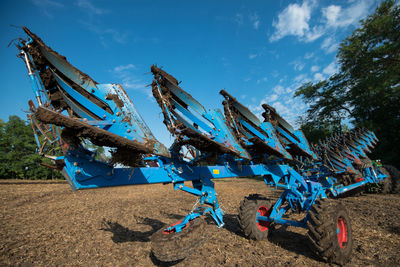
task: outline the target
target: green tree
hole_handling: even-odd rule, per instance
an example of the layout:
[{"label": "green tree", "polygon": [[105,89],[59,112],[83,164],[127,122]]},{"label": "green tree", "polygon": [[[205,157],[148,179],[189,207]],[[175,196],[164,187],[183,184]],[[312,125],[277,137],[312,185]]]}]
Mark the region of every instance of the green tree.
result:
[{"label": "green tree", "polygon": [[310,104],[305,121],[317,125],[322,122],[337,125],[342,123],[343,119],[350,119],[350,122],[357,126],[364,126],[374,131],[381,141],[374,151],[374,156],[399,167],[400,157],[400,19],[400,6],[396,5],[395,1],[388,0],[382,2],[377,8],[373,14],[369,15],[353,33],[341,43],[337,56],[340,67],[340,71],[326,80],[315,83],[306,83],[296,90],[295,96],[301,96],[306,102]]},{"label": "green tree", "polygon": [[349,130],[347,126],[336,122],[330,123],[332,122],[310,121],[305,121],[301,123],[301,129],[306,136],[309,142],[314,144],[332,134],[333,133],[342,131],[344,132],[348,132]]},{"label": "green tree", "polygon": [[36,153],[36,149],[37,147],[34,138],[32,128],[17,116],[10,116],[7,124],[0,120],[0,179],[49,179],[55,177],[60,177],[60,174],[52,170],[40,165],[41,161],[50,164],[49,160],[45,159]]}]

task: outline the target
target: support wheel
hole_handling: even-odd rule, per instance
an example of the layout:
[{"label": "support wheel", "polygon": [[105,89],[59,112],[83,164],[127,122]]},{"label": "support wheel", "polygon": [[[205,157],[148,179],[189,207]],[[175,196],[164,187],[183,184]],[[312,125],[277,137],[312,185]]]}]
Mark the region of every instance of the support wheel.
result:
[{"label": "support wheel", "polygon": [[[400,171],[395,167],[391,165],[384,165],[383,167],[389,174],[391,182],[392,188],[391,186],[392,193],[400,193]],[[387,179],[386,177],[385,181]]]},{"label": "support wheel", "polygon": [[351,256],[353,243],[350,219],[344,206],[339,201],[330,199],[324,199],[318,200],[312,206],[310,211],[309,211],[307,224],[309,228],[308,235],[312,248],[316,253],[320,257],[327,262],[342,265],[349,261]]},{"label": "support wheel", "polygon": [[244,198],[245,199],[240,203],[239,212],[239,222],[240,226],[244,233],[246,237],[257,240],[262,240],[267,238],[271,223],[263,221],[258,221],[256,217],[258,214],[262,216],[269,216],[272,210],[273,205],[269,202],[267,198],[261,195],[257,194],[252,194]]},{"label": "support wheel", "polygon": [[388,166],[384,167],[380,167],[380,171],[381,170],[383,174],[387,175],[387,177],[382,180],[379,184],[380,185],[379,192],[382,194],[390,194],[392,190],[392,178],[391,174],[386,167]]},{"label": "support wheel", "polygon": [[207,230],[205,229],[207,224],[205,220],[201,218],[197,218],[188,223],[180,232],[170,231],[164,230],[170,226],[166,225],[151,236],[152,255],[161,263],[175,263],[180,261],[189,256],[192,252],[206,241],[209,236]]}]

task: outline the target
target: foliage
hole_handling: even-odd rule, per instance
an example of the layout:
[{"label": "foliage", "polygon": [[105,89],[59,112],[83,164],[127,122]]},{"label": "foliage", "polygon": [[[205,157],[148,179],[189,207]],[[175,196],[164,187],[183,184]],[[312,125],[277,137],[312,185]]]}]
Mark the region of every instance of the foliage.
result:
[{"label": "foliage", "polygon": [[308,141],[311,143],[317,143],[318,141],[323,139],[335,132],[348,132],[349,130],[347,126],[339,123],[334,123],[336,122],[331,123],[324,121],[306,121],[302,123],[301,124],[301,129],[306,136]]},{"label": "foliage", "polygon": [[35,153],[37,148],[31,126],[26,124],[24,121],[17,116],[10,116],[8,122],[6,123],[0,119],[0,179],[44,179],[61,178],[60,172],[41,166],[41,162],[51,165],[50,160],[46,159]]},{"label": "foliage", "polygon": [[328,79],[315,83],[306,83],[296,90],[296,96],[301,96],[306,102],[310,104],[305,121],[311,125],[327,124],[340,125],[344,119],[350,119],[350,122],[357,126],[364,126],[374,131],[380,140],[378,147],[374,151],[374,157],[380,158],[390,164],[399,166],[400,158],[400,33],[400,6],[396,5],[395,1],[388,0],[382,2],[372,15],[361,21],[361,25],[349,37],[342,41],[337,55],[340,71]]}]

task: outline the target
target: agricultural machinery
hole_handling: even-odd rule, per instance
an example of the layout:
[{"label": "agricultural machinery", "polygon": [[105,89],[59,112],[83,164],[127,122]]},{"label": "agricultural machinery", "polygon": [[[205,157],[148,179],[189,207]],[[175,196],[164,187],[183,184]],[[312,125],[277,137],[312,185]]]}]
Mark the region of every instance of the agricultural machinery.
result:
[{"label": "agricultural machinery", "polygon": [[[209,215],[219,228],[224,226],[224,214],[215,192],[213,179],[237,177],[261,177],[267,186],[280,188],[282,193],[275,203],[261,195],[248,195],[240,204],[238,217],[241,228],[247,237],[258,240],[266,239],[272,223],[307,228],[311,246],[320,257],[326,261],[342,264],[349,260],[352,248],[352,236],[351,223],[345,207],[335,198],[368,184],[385,182],[387,175],[379,164],[368,159],[367,154],[378,141],[373,132],[363,128],[357,128],[347,133],[338,133],[314,145],[310,145],[301,130],[296,130],[278,114],[274,108],[264,103],[262,121],[226,91],[221,90],[223,110],[205,108],[181,87],[176,79],[162,69],[154,65],[150,68],[154,78],[151,84],[152,93],[162,112],[164,125],[176,139],[169,148],[157,141],[120,84],[99,84],[88,75],[75,68],[62,56],[46,45],[40,38],[24,27],[27,38],[16,41],[20,57],[26,65],[37,102],[29,101],[30,111],[28,118],[33,127],[39,153],[52,160],[74,190],[126,185],[169,183],[176,189],[195,195],[198,199],[191,212],[180,221],[161,229],[152,236],[152,253],[161,262],[172,262],[182,260],[203,242],[201,235],[205,228],[204,215]],[[92,146],[104,146],[109,148],[111,159],[99,160]],[[301,220],[288,219],[286,215],[293,211],[304,214]]]}]

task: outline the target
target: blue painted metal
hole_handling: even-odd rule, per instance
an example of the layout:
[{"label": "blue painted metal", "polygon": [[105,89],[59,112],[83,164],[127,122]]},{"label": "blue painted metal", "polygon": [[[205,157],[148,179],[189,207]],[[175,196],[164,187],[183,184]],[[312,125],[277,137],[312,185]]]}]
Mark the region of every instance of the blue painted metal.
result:
[{"label": "blue painted metal", "polygon": [[230,127],[234,129],[238,139],[242,141],[242,145],[248,149],[253,151],[256,146],[260,150],[269,153],[277,155],[286,159],[294,159],[285,149],[280,142],[272,125],[268,122],[263,123],[253,114],[233,97],[224,90],[220,90],[220,94],[224,96],[225,100],[223,103],[225,113],[225,117],[230,125]]},{"label": "blue painted metal", "polygon": [[[155,77],[152,85],[153,93],[164,114],[164,122],[172,134],[176,135],[180,138],[188,137],[188,142],[195,138],[203,140],[211,145],[203,145],[201,150],[208,152],[231,153],[239,157],[247,159],[251,159],[250,155],[239,143],[226,123],[223,115],[218,109],[212,110],[207,110],[189,94],[180,88],[177,81],[171,76],[164,71],[153,65],[151,69]],[[195,148],[200,143],[191,143]],[[183,125],[184,127],[177,127],[177,125]]]},{"label": "blue painted metal", "polygon": [[[41,109],[47,109],[73,124],[74,120],[88,129],[100,128],[99,134],[111,133],[121,138],[148,145],[148,150],[132,150],[131,157],[140,156],[140,164],[130,167],[120,167],[96,160],[94,153],[76,144],[71,144],[63,157],[54,157],[57,162],[63,162],[62,173],[74,190],[126,185],[165,183],[172,183],[174,190],[181,190],[196,196],[198,200],[190,213],[179,223],[165,230],[179,232],[192,220],[200,216],[209,214],[220,228],[224,225],[223,217],[224,213],[220,206],[212,179],[261,176],[267,186],[284,189],[282,195],[274,204],[269,216],[256,216],[257,221],[265,221],[300,227],[306,227],[308,212],[317,199],[325,198],[329,195],[337,196],[368,183],[378,183],[386,177],[377,166],[363,168],[362,180],[347,186],[341,184],[338,176],[356,172],[355,166],[376,143],[377,139],[374,133],[362,128],[355,129],[347,135],[335,135],[314,147],[310,145],[301,131],[296,130],[271,107],[264,104],[264,123],[224,90],[220,93],[225,97],[224,106],[225,118],[219,110],[207,110],[191,96],[179,87],[177,80],[162,70],[153,65],[152,70],[155,77],[152,86],[153,93],[164,114],[164,122],[173,135],[178,137],[169,150],[156,140],[122,87],[117,84],[99,84],[72,66],[61,56],[49,48],[35,35],[25,28],[29,38],[18,45],[28,70],[35,96]],[[35,65],[35,58],[28,53],[34,45],[48,62],[45,70],[50,70],[56,83],[55,88],[46,88],[40,77],[39,67]],[[68,118],[53,106],[51,95],[54,91],[59,92],[70,113]],[[289,220],[283,217],[289,210],[304,212],[304,218],[298,221]],[[180,151],[184,147],[193,154],[190,159],[185,158]],[[51,128],[57,130],[56,138],[49,142],[62,142],[57,128]],[[192,181],[192,187],[185,185],[188,181]],[[40,145],[39,138],[35,134],[36,142]],[[31,121],[35,125],[35,117],[31,116]],[[36,110],[32,103],[31,110]],[[307,161],[301,161],[303,156]],[[299,162],[305,165],[299,167]],[[271,160],[273,154],[275,159]]]},{"label": "blue painted metal", "polygon": [[262,115],[266,122],[270,122],[274,126],[277,133],[279,137],[281,142],[286,145],[285,149],[290,151],[288,152],[294,155],[303,156],[308,157],[314,160],[318,160],[318,158],[314,151],[311,148],[307,140],[301,130],[296,130],[285,120],[278,114],[274,108],[266,104],[261,105],[265,110]]},{"label": "blue painted metal", "polygon": [[[72,112],[84,119],[112,122],[112,124],[108,124],[97,123],[96,126],[109,132],[139,143],[144,144],[148,147],[148,153],[170,157],[168,149],[157,140],[141,117],[120,84],[99,84],[67,62],[65,58],[60,55],[44,44],[41,39],[24,27],[25,31],[32,40],[28,48],[25,42],[21,44],[23,54],[29,54],[29,49],[35,47],[47,61],[46,66],[51,72],[57,83],[57,88],[47,88],[47,90],[58,90]],[[37,71],[29,71],[29,75],[35,83],[33,85],[36,96],[42,90],[46,96],[46,88],[38,88],[37,84],[42,84],[36,81],[41,80]],[[25,61],[33,69],[35,65],[34,58],[30,55]],[[38,101],[41,106],[41,102],[42,97],[38,97]],[[50,105],[51,103],[47,97],[46,102]]]}]

